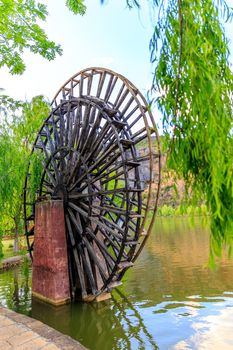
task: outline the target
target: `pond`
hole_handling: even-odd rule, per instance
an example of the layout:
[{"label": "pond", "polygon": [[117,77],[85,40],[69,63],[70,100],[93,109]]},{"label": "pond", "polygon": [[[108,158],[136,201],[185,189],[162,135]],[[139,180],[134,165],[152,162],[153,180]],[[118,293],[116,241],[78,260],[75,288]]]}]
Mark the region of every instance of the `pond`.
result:
[{"label": "pond", "polygon": [[207,268],[209,249],[209,229],[203,226],[200,219],[196,220],[194,224],[187,219],[181,218],[158,218],[154,230],[135,266],[125,274],[123,286],[113,292],[113,299],[99,303],[79,303],[55,308],[35,300],[31,301],[31,269],[25,264],[15,269],[0,274],[0,303],[16,311],[29,315],[78,340],[89,349],[97,350],[146,349],[233,349],[233,261],[222,258],[217,271],[211,271]]}]

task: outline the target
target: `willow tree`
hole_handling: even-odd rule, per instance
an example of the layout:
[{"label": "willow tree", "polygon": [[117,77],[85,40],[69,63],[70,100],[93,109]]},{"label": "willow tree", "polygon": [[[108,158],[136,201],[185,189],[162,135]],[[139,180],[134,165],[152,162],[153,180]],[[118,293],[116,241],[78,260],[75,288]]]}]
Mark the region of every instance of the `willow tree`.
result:
[{"label": "willow tree", "polygon": [[[195,203],[201,199],[206,201],[210,214],[211,236],[211,261],[214,262],[213,256],[221,254],[223,246],[227,246],[230,255],[233,247],[233,105],[233,76],[229,61],[229,43],[224,30],[224,23],[233,20],[233,10],[225,0],[148,0],[147,2],[150,7],[157,15],[154,20],[154,29],[150,44],[150,59],[154,69],[154,76],[152,86],[149,92],[149,97],[152,105],[156,105],[162,114],[163,126],[163,132],[166,137],[165,150],[168,156],[167,161],[168,168],[174,171],[177,176],[185,180],[187,197],[191,195],[191,199]],[[139,0],[126,0],[129,8],[144,6],[143,2]]]},{"label": "willow tree", "polygon": [[[233,11],[224,0],[155,0],[148,1],[153,8],[158,8],[157,16],[153,34],[150,44],[150,58],[154,68],[154,77],[152,87],[149,94],[152,104],[156,104],[163,116],[163,127],[166,138],[166,151],[168,155],[168,167],[185,180],[187,196],[192,190],[192,200],[205,199],[210,212],[211,238],[211,259],[215,255],[220,255],[223,246],[227,246],[230,254],[233,244],[233,115],[232,111],[233,103],[233,76],[230,66],[228,41],[224,29],[224,22],[231,21],[233,15]],[[141,1],[128,1],[128,5],[140,7]]]},{"label": "willow tree", "polygon": [[22,191],[28,162],[31,151],[31,147],[36,135],[36,133],[45,117],[49,114],[50,108],[47,102],[41,95],[33,98],[31,102],[16,102],[6,99],[10,103],[7,110],[0,111],[2,122],[0,128],[0,204],[0,233],[6,230],[6,221],[9,227],[14,233],[14,251],[18,252],[18,242],[19,234],[22,233]]}]

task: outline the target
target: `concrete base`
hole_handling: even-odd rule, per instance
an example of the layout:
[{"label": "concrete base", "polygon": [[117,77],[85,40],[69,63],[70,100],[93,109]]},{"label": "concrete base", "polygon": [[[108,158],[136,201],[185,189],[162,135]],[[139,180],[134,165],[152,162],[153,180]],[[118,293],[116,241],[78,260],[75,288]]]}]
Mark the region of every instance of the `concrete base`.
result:
[{"label": "concrete base", "polygon": [[59,200],[51,200],[37,203],[35,213],[35,233],[33,259],[32,286],[32,294],[36,297],[54,305],[59,305],[67,303],[70,301],[70,297],[69,276],[68,267],[67,246],[65,228],[65,221],[64,216],[63,201]]},{"label": "concrete base", "polygon": [[71,300],[70,297],[66,299],[60,299],[54,300],[46,297],[38,293],[34,292],[32,292],[32,297],[38,299],[42,301],[50,304],[55,306],[64,305],[70,303]]}]

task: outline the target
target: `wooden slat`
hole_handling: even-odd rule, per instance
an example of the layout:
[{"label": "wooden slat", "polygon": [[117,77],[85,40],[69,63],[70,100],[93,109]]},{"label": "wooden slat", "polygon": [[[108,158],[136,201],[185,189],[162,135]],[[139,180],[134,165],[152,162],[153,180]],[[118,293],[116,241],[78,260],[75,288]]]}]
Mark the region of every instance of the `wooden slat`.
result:
[{"label": "wooden slat", "polygon": [[[84,276],[82,272],[81,263],[80,265],[79,257],[77,251],[76,244],[73,233],[70,221],[68,214],[65,215],[65,216],[68,232],[72,247],[74,259],[75,259],[76,266],[80,284],[82,297],[84,297],[87,295],[87,291],[86,290]],[[69,211],[69,215],[73,212]],[[72,216],[71,217],[72,219]]]},{"label": "wooden slat", "polygon": [[122,282],[120,281],[114,281],[108,284],[108,288],[112,289],[120,286],[121,284],[122,286]]},{"label": "wooden slat", "polygon": [[119,263],[118,266],[118,270],[121,270],[134,266],[133,262],[129,261],[123,261]]},{"label": "wooden slat", "polygon": [[117,104],[120,98],[125,87],[125,83],[123,81],[121,87],[119,90],[118,94],[114,103],[113,105],[114,109]]},{"label": "wooden slat", "polygon": [[94,217],[90,217],[87,212],[86,212],[82,209],[77,206],[73,203],[72,202],[68,202],[68,205],[69,207],[74,209],[80,213],[83,217],[91,220],[92,222],[93,223],[106,230],[110,233],[115,237],[122,239],[122,235],[118,234],[118,229],[117,232],[113,229],[104,223]]},{"label": "wooden slat", "polygon": [[95,234],[94,234],[90,228],[86,228],[87,231],[96,243],[104,258],[105,258],[106,262],[110,267],[112,269],[114,266],[116,262],[116,261],[109,252],[105,245],[100,241],[98,239]]},{"label": "wooden slat", "polygon": [[96,97],[100,97],[104,83],[106,77],[106,73],[105,71],[100,73],[100,77],[98,86],[97,90]]},{"label": "wooden slat", "polygon": [[89,242],[84,235],[83,240],[83,241],[86,246],[90,257],[98,268],[102,279],[104,283],[107,281],[108,277],[101,263],[98,259],[93,248]]},{"label": "wooden slat", "polygon": [[110,77],[107,87],[106,92],[104,98],[105,101],[108,101],[115,86],[116,82],[118,78],[115,76],[111,74]]},{"label": "wooden slat", "polygon": [[41,161],[43,162],[41,162],[44,169],[52,183],[55,188],[56,186],[56,181],[52,174],[48,168],[47,164],[44,162],[44,160]]}]

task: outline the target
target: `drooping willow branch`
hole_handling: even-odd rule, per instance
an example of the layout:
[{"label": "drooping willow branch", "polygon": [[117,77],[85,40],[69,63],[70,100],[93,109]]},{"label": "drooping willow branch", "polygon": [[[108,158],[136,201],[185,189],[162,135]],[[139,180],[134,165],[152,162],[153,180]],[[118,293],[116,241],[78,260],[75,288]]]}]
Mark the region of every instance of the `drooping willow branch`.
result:
[{"label": "drooping willow branch", "polygon": [[182,59],[183,47],[183,23],[182,4],[182,0],[178,0],[178,5],[179,25],[179,50],[178,67],[176,79],[176,88],[175,107],[175,115],[174,122],[173,137],[170,149],[170,152],[172,152],[173,145],[176,132],[177,124],[178,113],[179,95],[179,88],[181,76]]},{"label": "drooping willow branch", "polygon": [[223,19],[228,20],[232,18],[233,13],[224,1],[191,0],[171,0],[165,3],[161,0],[159,14],[150,45],[151,53],[151,60],[155,69],[153,86],[151,92],[151,99],[157,102],[157,106],[162,113],[164,133],[166,137],[166,142],[168,157],[168,167],[185,180],[186,188],[192,188],[192,200],[205,200],[209,208],[211,223],[211,255],[220,254],[222,248],[226,243],[229,248],[233,245],[233,149],[233,139],[232,135],[233,125],[233,76],[230,68],[228,43],[223,26]]}]

